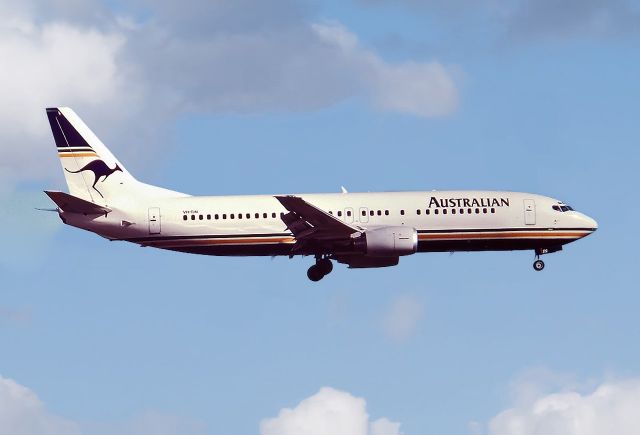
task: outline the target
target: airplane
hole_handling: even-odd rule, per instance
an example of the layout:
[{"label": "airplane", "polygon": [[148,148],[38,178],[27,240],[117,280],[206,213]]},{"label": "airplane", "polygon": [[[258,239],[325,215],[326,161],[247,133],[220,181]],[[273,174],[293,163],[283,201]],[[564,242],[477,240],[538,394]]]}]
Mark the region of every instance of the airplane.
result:
[{"label": "airplane", "polygon": [[223,256],[312,256],[316,259],[306,273],[310,281],[319,281],[332,271],[334,261],[355,269],[397,266],[400,257],[422,252],[488,251],[534,250],[534,270],[541,271],[545,266],[540,255],[559,251],[567,244],[593,233],[599,227],[595,220],[556,199],[536,194],[505,191],[429,191],[349,193],[343,188],[341,193],[280,195],[194,196],[143,183],[134,178],[71,108],[55,107],[46,110],[69,192],[44,191],[57,205],[56,211],[65,224],[93,232],[110,240],[127,241],[143,246],[196,254]]}]

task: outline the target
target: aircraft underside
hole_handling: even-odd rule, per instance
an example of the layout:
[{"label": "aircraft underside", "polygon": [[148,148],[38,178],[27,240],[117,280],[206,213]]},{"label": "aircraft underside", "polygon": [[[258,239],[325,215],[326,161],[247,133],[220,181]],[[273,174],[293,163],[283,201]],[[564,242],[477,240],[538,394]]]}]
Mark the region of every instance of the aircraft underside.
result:
[{"label": "aircraft underside", "polygon": [[[554,239],[551,245],[548,240],[527,239],[523,240],[480,240],[419,242],[417,253],[438,252],[450,252],[457,251],[461,252],[530,250],[547,249],[556,249],[570,242],[574,239]],[[218,256],[278,256],[301,255],[325,255],[325,252],[311,250],[292,253],[292,243],[278,243],[276,244],[239,244],[211,245],[183,246],[166,247],[156,246],[158,248],[194,254]],[[344,252],[343,255],[362,255],[355,252]]]}]

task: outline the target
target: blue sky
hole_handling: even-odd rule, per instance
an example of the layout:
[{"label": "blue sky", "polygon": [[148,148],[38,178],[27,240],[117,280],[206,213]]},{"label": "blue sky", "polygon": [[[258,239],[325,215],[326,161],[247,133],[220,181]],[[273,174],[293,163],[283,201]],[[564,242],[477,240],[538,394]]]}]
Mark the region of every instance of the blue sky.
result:
[{"label": "blue sky", "polygon": [[[468,2],[359,0],[304,3],[298,0],[176,3],[58,2],[51,9],[39,1],[0,5],[0,55],[13,60],[0,71],[0,89],[5,97],[1,126],[0,213],[4,243],[0,259],[0,434],[59,434],[296,433],[323,434],[532,434],[538,427],[549,433],[635,433],[639,417],[623,413],[640,405],[639,339],[636,235],[631,231],[637,215],[638,115],[640,60],[637,51],[640,8],[636,1],[574,1]],[[529,191],[559,198],[599,221],[599,232],[547,257],[543,274],[531,270],[532,252],[427,254],[405,257],[397,268],[351,271],[339,266],[320,284],[306,280],[309,259],[200,257],[114,243],[63,225],[55,214],[34,211],[34,207],[50,207],[42,189],[65,187],[42,108],[53,105],[70,105],[140,180],[195,194],[231,194],[339,191],[341,184],[353,191],[456,189],[497,189]],[[536,412],[552,403],[563,405],[554,411]]]}]

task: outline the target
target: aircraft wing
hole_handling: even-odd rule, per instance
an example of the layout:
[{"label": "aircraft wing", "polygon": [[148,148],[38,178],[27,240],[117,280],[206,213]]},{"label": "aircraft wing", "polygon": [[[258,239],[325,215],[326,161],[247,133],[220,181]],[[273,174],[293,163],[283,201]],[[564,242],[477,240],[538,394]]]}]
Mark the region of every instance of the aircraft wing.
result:
[{"label": "aircraft wing", "polygon": [[289,212],[282,217],[282,220],[297,239],[298,249],[303,245],[318,244],[323,245],[332,244],[331,242],[349,241],[352,234],[362,231],[356,227],[350,225],[342,221],[309,203],[297,196],[274,196]]},{"label": "aircraft wing", "polygon": [[99,205],[74,196],[64,192],[54,191],[44,191],[57,205],[60,209],[66,212],[89,214],[106,214],[112,211],[111,209]]}]

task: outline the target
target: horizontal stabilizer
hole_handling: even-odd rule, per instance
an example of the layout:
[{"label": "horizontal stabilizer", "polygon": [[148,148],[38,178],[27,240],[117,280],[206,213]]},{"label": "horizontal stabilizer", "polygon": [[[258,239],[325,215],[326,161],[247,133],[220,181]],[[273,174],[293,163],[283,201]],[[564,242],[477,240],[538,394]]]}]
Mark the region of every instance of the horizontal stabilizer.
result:
[{"label": "horizontal stabilizer", "polygon": [[66,212],[88,214],[106,214],[112,211],[112,210],[94,203],[74,196],[64,192],[56,191],[44,191],[57,205],[62,211]]}]

